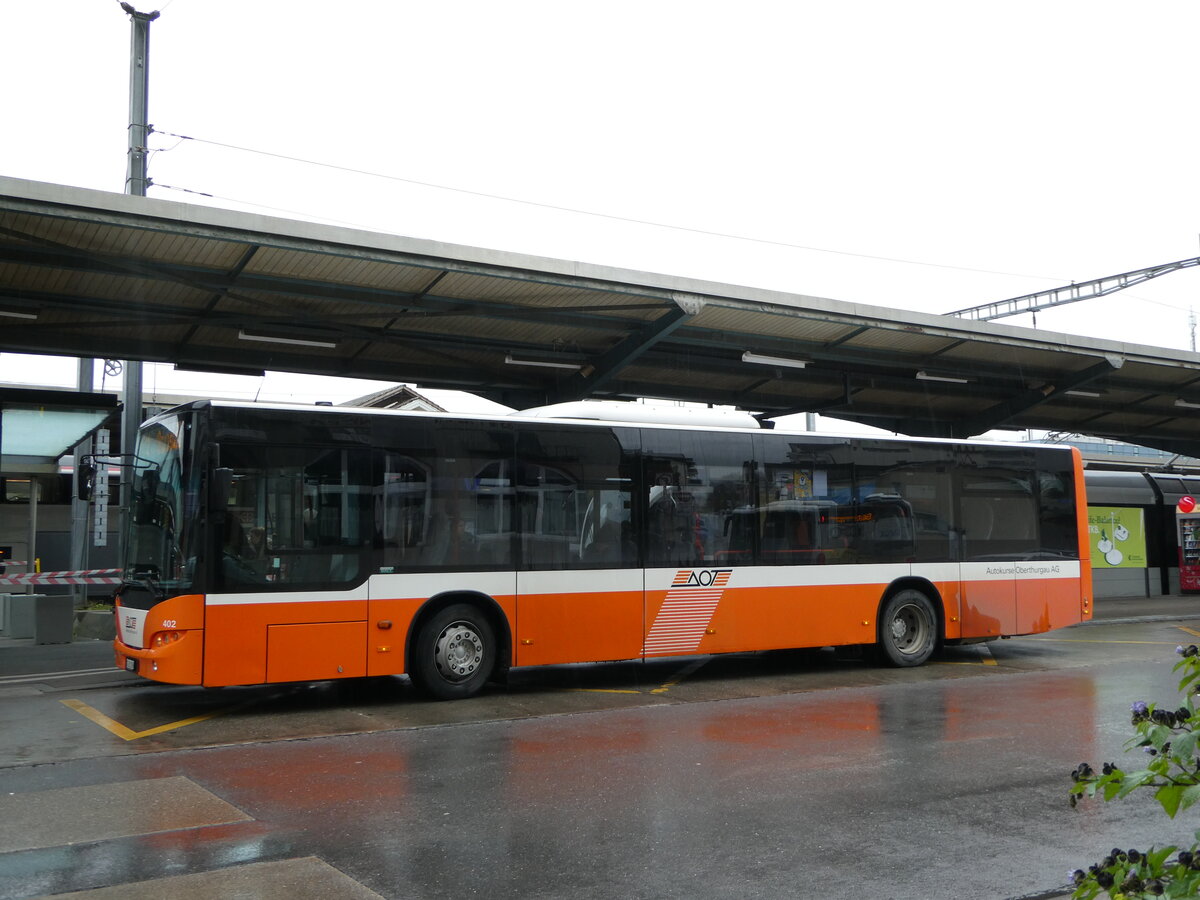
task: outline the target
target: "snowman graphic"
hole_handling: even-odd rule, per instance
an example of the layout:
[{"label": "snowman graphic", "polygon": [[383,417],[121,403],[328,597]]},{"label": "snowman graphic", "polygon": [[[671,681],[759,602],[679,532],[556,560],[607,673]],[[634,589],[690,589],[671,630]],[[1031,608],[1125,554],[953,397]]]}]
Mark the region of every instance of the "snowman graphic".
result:
[{"label": "snowman graphic", "polygon": [[[1102,538],[1097,542],[1097,549],[1103,555],[1106,562],[1111,566],[1119,566],[1124,557],[1122,551],[1116,547],[1114,540],[1109,538],[1107,530],[1102,528],[1100,533]],[[1115,522],[1115,515],[1110,513],[1109,527],[1112,531],[1113,537],[1117,542],[1123,542],[1129,538],[1129,531],[1123,524]]]}]

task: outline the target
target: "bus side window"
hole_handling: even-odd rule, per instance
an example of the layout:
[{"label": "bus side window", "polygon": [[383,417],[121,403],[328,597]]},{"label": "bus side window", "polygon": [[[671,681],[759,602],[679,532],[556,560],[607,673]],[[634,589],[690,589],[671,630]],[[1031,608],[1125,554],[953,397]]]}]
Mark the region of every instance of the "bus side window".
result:
[{"label": "bus side window", "polygon": [[643,432],[644,474],[648,492],[648,565],[709,565],[752,564],[756,524],[754,485],[753,443],[749,435],[731,434],[701,436],[684,432],[661,432],[650,429]]},{"label": "bus side window", "polygon": [[968,559],[1017,559],[1040,550],[1038,535],[1039,505],[1032,472],[1015,467],[1009,468],[980,468],[964,472],[961,478],[960,519],[964,532],[964,556]]}]

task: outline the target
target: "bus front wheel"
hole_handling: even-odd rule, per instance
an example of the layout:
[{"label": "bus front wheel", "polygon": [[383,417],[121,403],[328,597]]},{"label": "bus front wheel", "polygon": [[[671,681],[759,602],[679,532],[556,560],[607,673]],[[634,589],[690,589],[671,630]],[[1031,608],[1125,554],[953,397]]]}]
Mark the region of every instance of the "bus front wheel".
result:
[{"label": "bus front wheel", "polygon": [[935,649],[937,641],[937,619],[932,603],[923,592],[913,589],[905,589],[897,592],[885,601],[879,620],[878,646],[882,660],[893,666],[904,667],[921,665],[929,659]]},{"label": "bus front wheel", "polygon": [[439,700],[460,699],[472,696],[479,691],[491,675],[496,661],[496,643],[493,629],[485,614],[477,607],[467,604],[455,604],[438,612],[420,629],[415,644],[410,676],[414,684],[422,693]]}]

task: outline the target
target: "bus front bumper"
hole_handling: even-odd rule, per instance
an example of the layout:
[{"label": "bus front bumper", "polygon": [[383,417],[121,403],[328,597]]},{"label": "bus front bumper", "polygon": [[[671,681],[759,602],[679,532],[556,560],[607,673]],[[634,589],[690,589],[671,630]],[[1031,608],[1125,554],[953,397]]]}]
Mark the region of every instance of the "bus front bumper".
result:
[{"label": "bus front bumper", "polygon": [[149,679],[173,684],[198,685],[203,684],[203,630],[178,632],[179,637],[170,643],[162,646],[149,648],[137,648],[124,644],[120,639],[114,640],[115,663],[117,667]]}]

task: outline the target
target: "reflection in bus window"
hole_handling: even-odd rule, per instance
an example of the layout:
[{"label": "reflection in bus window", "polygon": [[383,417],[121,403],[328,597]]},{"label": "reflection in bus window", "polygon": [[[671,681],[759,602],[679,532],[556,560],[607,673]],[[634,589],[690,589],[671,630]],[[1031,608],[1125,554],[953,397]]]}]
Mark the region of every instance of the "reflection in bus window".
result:
[{"label": "reflection in bus window", "polygon": [[513,565],[514,519],[514,491],[511,429],[499,425],[484,427],[453,420],[434,422],[413,421],[385,452],[382,479],[382,572],[396,572],[444,569],[496,569]]},{"label": "reflection in bus window", "polygon": [[1050,558],[1071,558],[1076,551],[1076,524],[1072,473],[1063,471],[1057,472],[1038,471],[1037,476],[1039,507],[1041,555]]},{"label": "reflection in bus window", "polygon": [[751,504],[753,496],[753,448],[749,435],[702,435],[686,432],[647,431],[644,436],[644,476],[647,489],[646,558],[647,566],[668,566],[750,564],[753,560],[746,543],[744,529],[732,526]]},{"label": "reflection in bus window", "polygon": [[793,436],[763,434],[755,441],[761,458],[760,477],[760,501],[756,510],[760,535],[759,562],[764,565],[778,566],[835,564],[854,561],[852,541],[856,531],[856,515],[849,505],[855,496],[846,442],[816,439],[811,442],[802,441]]},{"label": "reflection in bus window", "polygon": [[896,494],[871,494],[856,508],[859,527],[856,549],[859,560],[867,562],[910,562],[914,560],[915,538],[912,509],[907,500]]},{"label": "reflection in bus window", "polygon": [[[369,451],[313,447],[268,447],[227,443],[222,447],[223,463],[232,470],[233,480],[224,520],[222,541],[229,562],[217,576],[227,589],[249,582],[282,588],[353,583],[365,577],[372,539],[370,455]],[[250,534],[256,535],[257,545],[250,544]]]},{"label": "reflection in bus window", "polygon": [[845,555],[844,531],[837,514],[837,506],[831,501],[780,500],[768,503],[763,514],[762,563],[768,565],[824,564],[837,561]]},{"label": "reflection in bus window", "polygon": [[964,472],[961,479],[960,510],[964,560],[996,559],[1019,559],[1039,550],[1038,532],[1039,512],[1030,473],[995,469],[979,469]]},{"label": "reflection in bus window", "polygon": [[518,450],[520,458],[517,481],[520,538],[523,567],[535,569],[581,569],[629,566],[638,564],[637,542],[632,523],[632,486],[635,470],[634,458],[619,429],[571,428],[534,426],[522,430]]},{"label": "reflection in bus window", "polygon": [[126,549],[132,570],[151,574],[163,584],[184,586],[190,584],[199,550],[194,532],[196,505],[196,485],[185,483],[182,467],[181,443],[186,440],[185,423],[176,421],[148,426],[141,435],[141,453],[132,471],[132,508],[128,521],[129,545]]},{"label": "reflection in bus window", "polygon": [[954,520],[954,488],[951,474],[956,466],[955,450],[951,445],[935,444],[919,446],[872,439],[861,443],[855,450],[855,479],[858,497],[865,503],[873,505],[876,524],[866,548],[869,561],[882,562],[922,561],[927,562],[953,561],[958,558],[958,537],[951,524]]},{"label": "reflection in bus window", "polygon": [[384,458],[381,519],[380,528],[384,547],[388,549],[392,565],[413,563],[420,559],[429,530],[431,480],[427,466],[408,456],[395,453],[385,453]]}]

